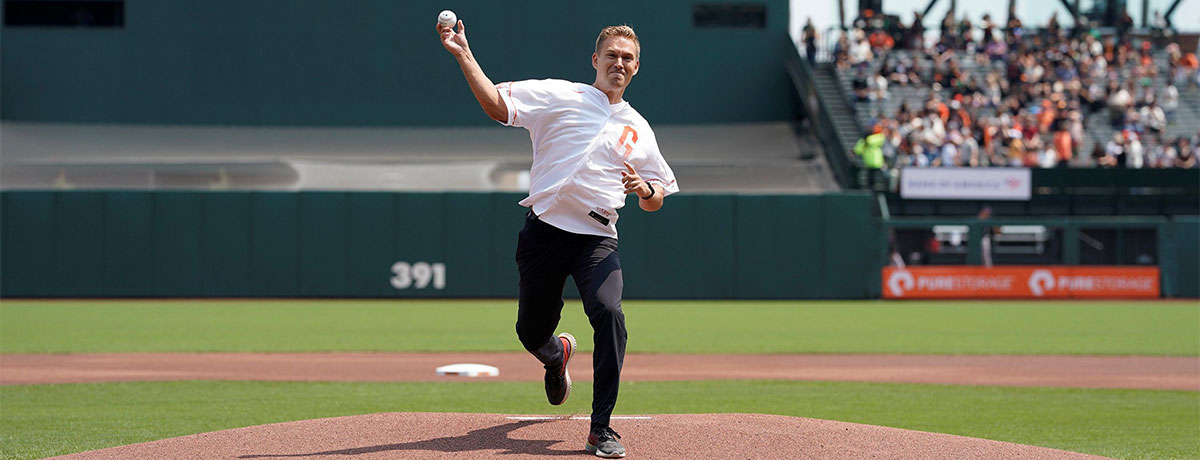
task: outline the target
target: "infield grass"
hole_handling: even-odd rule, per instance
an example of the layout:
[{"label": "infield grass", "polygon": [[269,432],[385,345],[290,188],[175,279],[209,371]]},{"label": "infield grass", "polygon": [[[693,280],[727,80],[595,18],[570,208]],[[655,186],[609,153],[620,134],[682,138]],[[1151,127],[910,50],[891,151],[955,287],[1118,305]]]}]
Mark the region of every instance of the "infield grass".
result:
[{"label": "infield grass", "polygon": [[[1125,459],[1196,459],[1200,449],[1200,392],[1085,389],[776,381],[692,381],[688,382],[624,382],[617,414],[694,413],[732,412],[777,414],[854,422],[968,436],[1063,449]],[[590,382],[577,382],[577,396],[559,408],[546,405],[540,382],[380,383],[242,382],[187,381],[19,386],[4,386],[0,395],[4,410],[0,418],[0,455],[5,459],[37,458],[231,428],[295,420],[384,412],[481,412],[525,414],[588,414]],[[636,450],[637,439],[624,439],[629,447]]]},{"label": "infield grass", "polygon": [[[627,350],[632,353],[749,354],[816,353],[1140,355],[1200,356],[1200,303],[1189,301],[1022,302],[952,301],[921,302],[843,301],[663,301],[629,300],[624,303],[630,339]],[[33,301],[5,300],[0,303],[0,353],[243,352],[414,351],[522,351],[514,331],[515,300],[97,300]],[[583,349],[590,350],[590,327],[578,301],[567,301],[559,330],[574,331]]]}]

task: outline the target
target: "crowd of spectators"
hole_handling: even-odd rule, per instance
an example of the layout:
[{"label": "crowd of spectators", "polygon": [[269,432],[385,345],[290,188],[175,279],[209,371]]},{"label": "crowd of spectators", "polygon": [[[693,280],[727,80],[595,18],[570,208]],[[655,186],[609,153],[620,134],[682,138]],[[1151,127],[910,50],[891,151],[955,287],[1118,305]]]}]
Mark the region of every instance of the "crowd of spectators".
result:
[{"label": "crowd of spectators", "polygon": [[[1200,69],[1195,52],[1184,52],[1161,31],[1148,38],[1134,38],[1127,27],[1118,27],[1111,36],[1102,36],[1086,18],[1070,29],[1060,26],[1055,15],[1042,29],[1027,29],[1011,11],[1006,23],[998,24],[986,13],[979,24],[947,14],[937,39],[928,43],[919,13],[911,28],[883,22],[867,13],[852,30],[842,33],[832,51],[838,71],[853,74],[853,98],[873,109],[871,126],[855,151],[877,144],[884,161],[865,161],[869,167],[938,166],[1006,166],[1049,167],[1073,165],[1138,168],[1196,167],[1200,148],[1200,129],[1188,130],[1188,135],[1168,137],[1166,128],[1173,123],[1180,103],[1179,87],[1200,86]],[[904,100],[893,113],[881,113],[895,86],[913,86],[930,89],[923,100]],[[1084,152],[1088,118],[1106,116],[1112,138],[1090,139],[1095,147]],[[1165,59],[1154,60],[1154,49],[1165,49]],[[806,47],[811,59],[812,48],[806,34]],[[962,68],[969,63],[976,71]]]}]

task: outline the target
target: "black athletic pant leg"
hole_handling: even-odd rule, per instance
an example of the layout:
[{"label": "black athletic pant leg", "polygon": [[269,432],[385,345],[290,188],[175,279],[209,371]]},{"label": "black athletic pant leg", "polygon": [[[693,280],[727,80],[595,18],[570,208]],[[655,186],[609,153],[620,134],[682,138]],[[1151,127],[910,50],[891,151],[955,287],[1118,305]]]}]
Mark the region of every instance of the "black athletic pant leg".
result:
[{"label": "black athletic pant leg", "polygon": [[626,347],[627,333],[621,304],[623,281],[616,239],[597,236],[573,234],[549,225],[529,215],[519,236],[516,259],[520,276],[518,317],[516,329],[523,346],[549,369],[556,369],[562,361],[562,348],[554,333],[560,319],[563,306],[562,292],[568,274],[575,279],[590,323],[594,332],[592,425],[608,425],[617,400],[620,376]]},{"label": "black athletic pant leg", "polygon": [[572,273],[580,293],[587,316],[594,331],[593,374],[593,395],[591,420],[593,425],[608,425],[618,397],[620,376],[627,339],[624,314],[621,308],[623,281],[617,242],[614,238],[580,235],[581,245]]},{"label": "black athletic pant leg", "polygon": [[516,258],[519,274],[519,304],[516,327],[518,337],[524,347],[549,369],[560,368],[563,358],[563,348],[554,333],[561,317],[561,312],[564,304],[562,294],[568,272],[569,262],[563,253],[568,243],[564,237],[570,234],[540,221],[530,213],[526,218],[525,227],[519,232]]}]

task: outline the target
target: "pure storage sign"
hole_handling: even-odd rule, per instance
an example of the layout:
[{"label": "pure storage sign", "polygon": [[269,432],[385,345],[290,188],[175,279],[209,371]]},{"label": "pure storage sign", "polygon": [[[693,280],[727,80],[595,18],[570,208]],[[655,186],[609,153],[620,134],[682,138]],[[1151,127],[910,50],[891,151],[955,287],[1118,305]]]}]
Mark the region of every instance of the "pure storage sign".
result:
[{"label": "pure storage sign", "polygon": [[1160,296],[1158,267],[1074,266],[1016,266],[1002,267],[931,266],[904,268],[884,267],[883,272],[883,294],[887,299],[963,298],[1155,298]]}]

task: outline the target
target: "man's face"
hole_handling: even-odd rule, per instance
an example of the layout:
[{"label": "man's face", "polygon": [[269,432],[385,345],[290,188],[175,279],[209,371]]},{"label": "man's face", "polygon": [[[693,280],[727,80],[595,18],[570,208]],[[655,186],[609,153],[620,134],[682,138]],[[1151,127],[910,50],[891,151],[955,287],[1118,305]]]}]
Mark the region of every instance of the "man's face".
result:
[{"label": "man's face", "polygon": [[612,89],[618,89],[626,87],[637,72],[639,65],[637,45],[630,39],[625,37],[613,37],[605,40],[598,53],[592,55],[593,67],[597,70],[596,81]]}]

